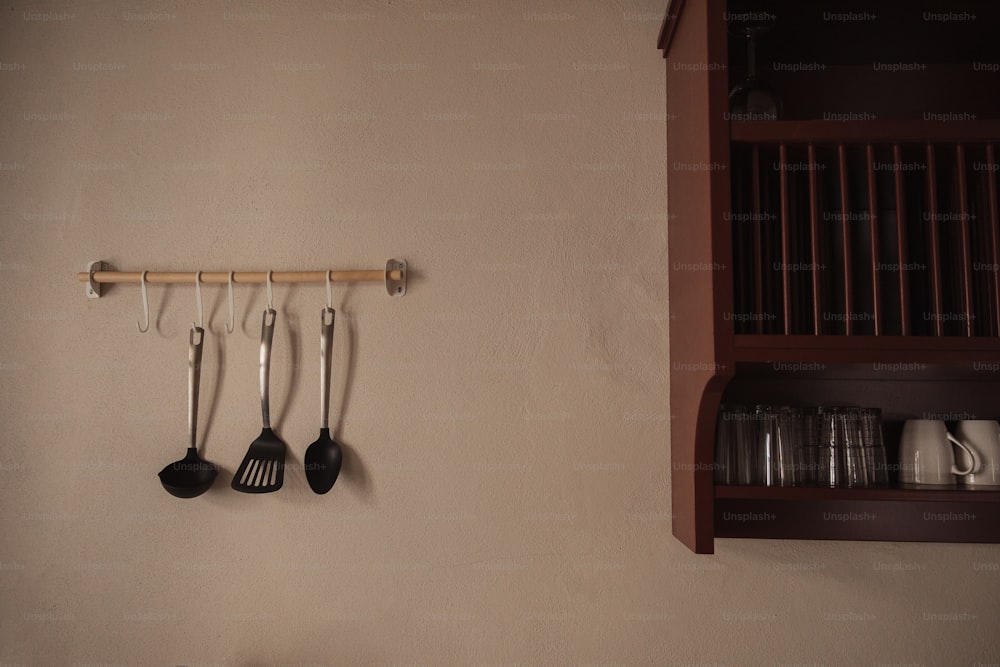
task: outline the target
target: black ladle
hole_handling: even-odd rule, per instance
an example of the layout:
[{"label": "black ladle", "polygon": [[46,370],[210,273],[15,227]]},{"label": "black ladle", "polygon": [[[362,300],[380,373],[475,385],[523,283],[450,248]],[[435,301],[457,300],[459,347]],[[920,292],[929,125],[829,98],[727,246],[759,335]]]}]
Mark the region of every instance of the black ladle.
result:
[{"label": "black ladle", "polygon": [[192,498],[201,495],[212,486],[219,472],[215,465],[200,458],[196,448],[197,420],[202,352],[204,329],[193,325],[189,338],[189,415],[188,419],[189,433],[189,446],[185,458],[168,465],[160,471],[159,476],[162,485],[171,495],[181,498]]},{"label": "black ladle", "polygon": [[304,459],[305,474],[311,489],[318,494],[325,494],[330,490],[338,478],[342,463],[342,447],[330,437],[329,420],[329,400],[331,373],[331,362],[335,312],[331,307],[323,308],[321,319],[322,324],[320,345],[321,357],[321,426],[319,438],[307,448]]}]

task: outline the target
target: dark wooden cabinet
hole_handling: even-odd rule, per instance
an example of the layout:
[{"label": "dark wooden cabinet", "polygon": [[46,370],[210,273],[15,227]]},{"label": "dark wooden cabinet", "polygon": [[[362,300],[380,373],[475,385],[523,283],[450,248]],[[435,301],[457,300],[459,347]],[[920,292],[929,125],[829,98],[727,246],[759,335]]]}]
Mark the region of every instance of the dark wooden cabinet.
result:
[{"label": "dark wooden cabinet", "polygon": [[[722,403],[809,405],[855,404],[882,407],[889,461],[895,461],[900,425],[910,418],[1000,419],[1000,216],[998,212],[1000,149],[1000,41],[992,36],[1000,22],[1000,3],[974,0],[957,12],[945,2],[805,3],[791,0],[672,0],[659,38],[666,62],[667,156],[669,212],[672,497],[674,535],[697,553],[713,553],[715,537],[978,542],[1000,542],[1000,491],[717,487],[713,483],[715,424]],[[730,23],[749,13],[766,12],[773,26],[755,43],[756,69],[782,103],[778,120],[745,120],[729,114],[729,91],[748,71],[744,38],[731,34]]]}]

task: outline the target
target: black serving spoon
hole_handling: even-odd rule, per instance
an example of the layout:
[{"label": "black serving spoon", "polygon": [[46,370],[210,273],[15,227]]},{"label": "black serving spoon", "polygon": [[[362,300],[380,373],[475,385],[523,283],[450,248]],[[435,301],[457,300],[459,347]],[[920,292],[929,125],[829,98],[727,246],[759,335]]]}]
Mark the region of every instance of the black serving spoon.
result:
[{"label": "black serving spoon", "polygon": [[319,438],[306,449],[304,460],[305,475],[311,488],[316,494],[325,494],[330,490],[338,478],[343,458],[341,446],[330,437],[329,420],[329,401],[331,374],[331,362],[335,312],[331,307],[323,308],[321,319],[322,326],[320,343],[321,363],[320,399],[321,403],[321,426]]}]

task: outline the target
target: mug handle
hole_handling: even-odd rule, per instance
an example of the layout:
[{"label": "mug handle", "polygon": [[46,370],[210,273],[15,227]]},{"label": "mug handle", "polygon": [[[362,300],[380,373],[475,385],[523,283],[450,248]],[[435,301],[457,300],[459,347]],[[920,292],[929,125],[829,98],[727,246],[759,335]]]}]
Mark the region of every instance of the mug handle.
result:
[{"label": "mug handle", "polygon": [[950,432],[946,432],[947,438],[955,445],[959,447],[969,454],[971,461],[971,465],[968,469],[962,470],[958,469],[955,464],[952,465],[951,472],[956,475],[967,475],[980,467],[980,461],[978,456],[974,449],[970,447],[956,438]]}]

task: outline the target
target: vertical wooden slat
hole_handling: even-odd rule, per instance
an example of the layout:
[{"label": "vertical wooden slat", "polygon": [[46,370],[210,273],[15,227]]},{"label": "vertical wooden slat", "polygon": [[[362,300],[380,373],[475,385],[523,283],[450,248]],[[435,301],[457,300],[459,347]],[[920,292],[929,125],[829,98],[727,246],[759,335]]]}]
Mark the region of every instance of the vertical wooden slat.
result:
[{"label": "vertical wooden slat", "polygon": [[929,222],[929,265],[931,288],[931,301],[934,318],[933,323],[934,336],[943,336],[942,308],[942,283],[940,254],[939,215],[937,198],[935,154],[933,144],[929,143],[926,146],[927,172],[927,195]]},{"label": "vertical wooden slat", "polygon": [[840,193],[840,204],[842,217],[841,234],[841,239],[843,254],[843,277],[845,328],[845,335],[852,335],[854,331],[852,316],[853,311],[851,246],[850,237],[850,219],[847,164],[846,146],[842,143],[838,145]]},{"label": "vertical wooden slat", "polygon": [[1000,216],[998,212],[997,175],[998,164],[995,153],[994,144],[986,144],[987,169],[985,175],[987,185],[988,211],[988,223],[989,253],[992,273],[990,306],[992,313],[994,335],[1000,336],[1000,269]]},{"label": "vertical wooden slat", "polygon": [[760,334],[764,333],[763,324],[764,296],[764,268],[762,230],[761,184],[760,171],[760,156],[759,145],[755,143],[752,148],[752,166],[753,226],[753,242],[754,292],[754,311],[757,315],[755,322],[755,333]]},{"label": "vertical wooden slat", "polygon": [[955,156],[956,162],[959,236],[959,273],[960,287],[964,320],[964,329],[965,335],[970,337],[974,335],[973,319],[975,315],[973,305],[971,267],[970,230],[969,208],[967,198],[968,194],[965,164],[965,150],[963,144],[957,143]]},{"label": "vertical wooden slat", "polygon": [[876,182],[874,171],[875,154],[872,144],[867,144],[866,148],[867,164],[867,174],[869,226],[869,237],[871,256],[872,299],[874,322],[874,332],[876,336],[882,334],[882,317],[879,287],[880,287],[879,270],[880,255],[879,250],[879,233]]},{"label": "vertical wooden slat", "polygon": [[780,238],[782,267],[781,278],[783,321],[783,333],[787,335],[792,333],[792,307],[790,289],[790,267],[791,263],[789,233],[789,207],[788,203],[789,191],[788,184],[787,145],[782,142],[779,146],[780,184]]},{"label": "vertical wooden slat", "polygon": [[994,309],[991,301],[992,285],[988,266],[991,261],[991,246],[988,192],[987,181],[983,179],[986,163],[986,142],[965,145],[967,150],[966,156],[970,161],[975,160],[974,174],[967,172],[968,186],[968,204],[972,214],[970,218],[970,248],[973,261],[972,270],[972,287],[973,307],[975,312],[974,335],[981,336],[996,336],[993,329],[994,319]]},{"label": "vertical wooden slat", "polygon": [[[744,168],[743,152],[735,145],[731,152],[732,183],[731,190],[729,226],[733,244],[733,304],[735,313],[747,312],[750,308],[750,299],[749,295],[752,291],[752,273],[750,251],[747,242],[748,228],[743,222],[745,216],[749,215],[749,197],[747,193],[749,169]],[[739,334],[750,333],[748,321],[734,320],[734,333]]]},{"label": "vertical wooden slat", "polygon": [[815,146],[811,142],[808,146],[808,161],[810,167],[808,171],[810,219],[810,259],[812,271],[811,275],[812,281],[811,285],[813,305],[812,314],[814,335],[820,335],[822,330],[821,317],[820,276],[819,270],[820,262],[819,229],[818,212],[819,208],[818,195],[818,181]]},{"label": "vertical wooden slat", "polygon": [[898,277],[898,285],[900,305],[901,335],[910,335],[910,306],[908,254],[906,229],[907,225],[903,174],[902,169],[902,153],[900,144],[893,144],[895,198],[897,225],[896,231],[897,235]]}]

